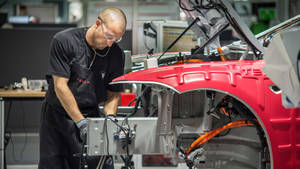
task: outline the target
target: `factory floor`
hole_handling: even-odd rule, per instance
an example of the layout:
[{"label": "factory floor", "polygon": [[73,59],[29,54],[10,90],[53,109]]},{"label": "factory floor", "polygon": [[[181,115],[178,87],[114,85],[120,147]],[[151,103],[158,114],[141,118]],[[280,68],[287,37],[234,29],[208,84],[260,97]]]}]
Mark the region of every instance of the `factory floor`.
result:
[{"label": "factory floor", "polygon": [[[140,167],[136,166],[135,168],[140,169],[187,169],[189,168],[185,165],[187,164],[181,163],[183,164],[178,164],[178,166],[176,167]],[[9,165],[8,164],[7,169],[38,169],[38,166],[36,165]],[[115,169],[120,169],[123,164],[115,164]]]}]

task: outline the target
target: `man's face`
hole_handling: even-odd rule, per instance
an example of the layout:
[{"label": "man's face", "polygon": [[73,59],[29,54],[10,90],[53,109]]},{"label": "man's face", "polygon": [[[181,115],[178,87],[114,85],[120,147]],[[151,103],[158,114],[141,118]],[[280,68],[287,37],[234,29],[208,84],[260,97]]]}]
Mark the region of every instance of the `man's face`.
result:
[{"label": "man's face", "polygon": [[122,28],[123,27],[119,25],[121,24],[113,23],[105,23],[100,19],[98,20],[101,22],[97,23],[97,26],[94,32],[93,38],[94,44],[96,48],[101,50],[109,46],[110,48],[114,42],[118,42],[121,38],[124,32]]}]

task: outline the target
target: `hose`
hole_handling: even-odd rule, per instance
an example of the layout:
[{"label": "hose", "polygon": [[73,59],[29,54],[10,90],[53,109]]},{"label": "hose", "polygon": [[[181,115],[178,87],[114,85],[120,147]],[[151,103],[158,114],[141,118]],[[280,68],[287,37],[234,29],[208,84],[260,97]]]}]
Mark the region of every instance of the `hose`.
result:
[{"label": "hose", "polygon": [[246,120],[241,120],[237,121],[231,122],[221,127],[206,133],[198,138],[198,139],[193,142],[185,152],[186,156],[188,156],[191,151],[195,148],[200,146],[202,144],[208,141],[223,131],[229,129],[237,127],[246,126],[252,126],[253,124]]}]

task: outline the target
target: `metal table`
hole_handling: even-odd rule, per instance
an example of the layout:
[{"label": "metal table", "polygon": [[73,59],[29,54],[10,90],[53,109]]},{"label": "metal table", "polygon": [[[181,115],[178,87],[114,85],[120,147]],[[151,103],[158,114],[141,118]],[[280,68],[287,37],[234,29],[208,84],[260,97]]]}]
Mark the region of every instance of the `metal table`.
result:
[{"label": "metal table", "polygon": [[4,156],[5,152],[4,147],[5,123],[5,116],[4,118],[5,112],[5,101],[10,100],[8,101],[17,100],[40,100],[44,99],[45,95],[45,92],[35,91],[15,90],[8,90],[0,89],[0,169],[4,169]]}]

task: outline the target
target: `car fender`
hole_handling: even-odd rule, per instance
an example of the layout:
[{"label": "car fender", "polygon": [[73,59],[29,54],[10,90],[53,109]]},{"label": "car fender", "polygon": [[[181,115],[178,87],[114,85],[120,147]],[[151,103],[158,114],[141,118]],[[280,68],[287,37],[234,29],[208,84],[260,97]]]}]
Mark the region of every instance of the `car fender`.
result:
[{"label": "car fender", "polygon": [[271,157],[273,168],[296,168],[300,163],[297,161],[295,151],[299,154],[300,142],[298,144],[294,141],[294,137],[298,137],[300,141],[300,136],[296,136],[296,126],[300,127],[295,123],[300,122],[300,118],[295,117],[300,113],[299,109],[285,109],[281,103],[281,96],[280,92],[272,91],[271,88],[274,84],[262,71],[264,64],[263,60],[257,61],[238,61],[216,62],[211,62],[191,64],[185,64],[168,66],[148,69],[128,74],[113,80],[113,83],[134,83],[155,84],[167,87],[180,94],[196,90],[213,90],[227,94],[237,99],[250,109],[259,121],[266,135]]}]

